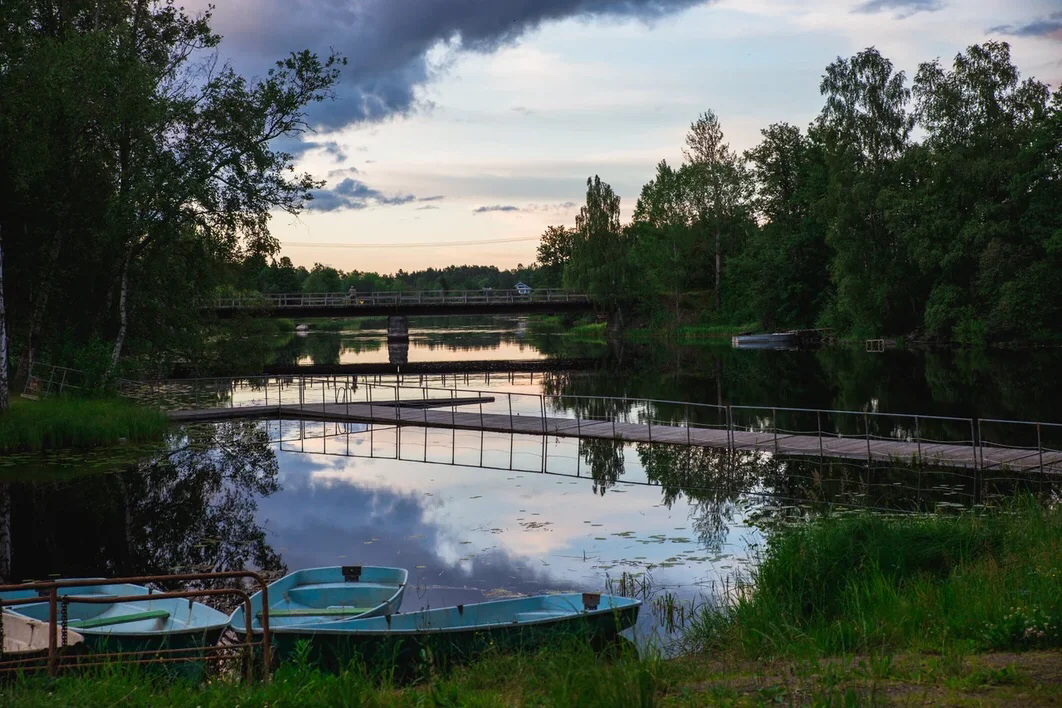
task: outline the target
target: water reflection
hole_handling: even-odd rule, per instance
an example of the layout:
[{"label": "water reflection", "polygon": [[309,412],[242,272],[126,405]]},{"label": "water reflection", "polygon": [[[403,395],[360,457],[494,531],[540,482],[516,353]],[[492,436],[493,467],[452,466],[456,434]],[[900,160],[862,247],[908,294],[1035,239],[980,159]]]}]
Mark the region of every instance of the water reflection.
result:
[{"label": "water reflection", "polygon": [[[813,461],[768,454],[643,443],[331,423],[240,421],[184,427],[172,437],[167,450],[88,473],[6,481],[0,488],[0,566],[8,579],[42,578],[51,575],[117,575],[250,569],[280,572],[287,568],[342,564],[398,565],[410,569],[411,587],[402,606],[406,611],[524,593],[614,589],[619,577],[650,585],[648,599],[665,591],[684,603],[708,602],[749,563],[749,547],[764,543],[775,526],[837,506],[901,510],[963,508],[977,501],[975,487],[986,501],[1025,492],[1059,500],[1058,482],[949,470]],[[650,602],[638,627],[641,636],[667,641],[659,608]]]},{"label": "water reflection", "polygon": [[256,517],[258,500],[277,491],[278,460],[264,428],[252,422],[239,422],[187,428],[171,440],[171,448],[132,464],[93,456],[93,474],[77,474],[84,464],[74,455],[52,462],[52,468],[66,467],[71,472],[43,481],[10,481],[3,484],[7,533],[3,539],[5,578],[18,581],[53,576],[111,576],[222,571],[249,568],[277,571],[284,569],[279,556],[272,550]]}]

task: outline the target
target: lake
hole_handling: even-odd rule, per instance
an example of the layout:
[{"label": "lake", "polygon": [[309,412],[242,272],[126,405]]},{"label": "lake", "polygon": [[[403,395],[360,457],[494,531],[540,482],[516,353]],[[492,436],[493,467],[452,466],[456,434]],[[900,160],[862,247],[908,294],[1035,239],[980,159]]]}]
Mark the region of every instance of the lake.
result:
[{"label": "lake", "polygon": [[[270,571],[337,564],[398,565],[411,571],[403,611],[519,594],[571,590],[625,592],[648,600],[636,630],[641,641],[669,641],[682,618],[674,609],[712,602],[749,568],[777,525],[798,521],[824,509],[936,510],[968,507],[975,499],[971,472],[811,460],[664,445],[315,422],[235,421],[175,428],[164,446],[79,455],[11,456],[0,465],[0,527],[11,530],[0,541],[0,562],[15,580],[61,575],[114,575],[255,568]],[[539,332],[524,318],[483,318],[449,324],[436,318],[421,326],[413,319],[409,361],[535,359],[591,351],[600,363],[585,371],[436,378],[438,384],[495,393],[638,397],[730,405],[806,407],[1056,421],[1058,351],[967,353],[824,349],[817,352],[732,350],[727,342],[683,347],[654,344],[603,347]],[[383,330],[360,329],[295,336],[278,349],[288,363],[354,363],[387,361]],[[984,502],[1024,491],[1059,496],[1053,482],[999,479],[985,486]]]}]

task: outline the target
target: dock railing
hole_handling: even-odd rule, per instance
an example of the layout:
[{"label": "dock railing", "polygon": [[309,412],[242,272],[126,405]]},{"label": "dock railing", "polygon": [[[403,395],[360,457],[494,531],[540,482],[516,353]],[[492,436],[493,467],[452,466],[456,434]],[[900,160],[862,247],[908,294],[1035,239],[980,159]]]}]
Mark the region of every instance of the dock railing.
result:
[{"label": "dock railing", "polygon": [[[415,377],[414,382],[383,376],[330,376],[185,379],[149,382],[122,382],[123,393],[167,408],[189,410],[249,406],[276,407],[277,413],[297,407],[303,417],[331,406],[369,404],[372,418],[401,425],[429,424],[428,410],[449,409],[454,425],[460,413],[475,412],[483,422],[491,416],[502,416],[511,431],[549,434],[562,425],[566,434],[591,433],[596,437],[624,438],[624,426],[640,426],[638,435],[653,441],[694,444],[810,457],[900,461],[913,464],[943,465],[977,470],[1036,469],[1044,473],[1062,473],[1062,424],[1055,423],[884,412],[766,406],[724,405],[644,398],[542,393],[523,389],[537,387],[533,375],[499,375],[493,380],[498,388],[470,388],[463,385],[468,375]],[[471,407],[462,401],[489,398]],[[416,412],[401,404],[419,402]],[[457,399],[457,403],[447,406],[445,399]]]}]

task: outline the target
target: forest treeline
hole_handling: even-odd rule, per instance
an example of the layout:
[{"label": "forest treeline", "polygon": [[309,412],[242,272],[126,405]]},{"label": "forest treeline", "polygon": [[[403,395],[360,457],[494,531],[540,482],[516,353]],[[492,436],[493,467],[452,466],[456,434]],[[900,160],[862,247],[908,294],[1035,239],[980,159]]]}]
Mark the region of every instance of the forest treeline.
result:
[{"label": "forest treeline", "polygon": [[335,55],[319,57],[307,51],[289,54],[254,78],[246,78],[218,60],[219,36],[210,29],[210,11],[193,14],[166,0],[24,0],[0,3],[0,410],[7,404],[8,342],[13,355],[16,391],[34,359],[102,369],[112,376],[123,352],[135,353],[140,361],[196,359],[209,336],[194,302],[235,278],[248,255],[273,256],[280,246],[267,229],[271,212],[297,213],[321,182],[294,170],[293,156],[277,147],[307,130],[306,108],[330,97],[344,59]]},{"label": "forest treeline", "polygon": [[654,178],[642,188],[630,224],[620,224],[619,197],[597,176],[588,181],[586,202],[573,226],[548,227],[537,250],[543,281],[588,291],[618,309],[661,324],[757,322],[764,329],[825,327],[842,336],[910,335],[925,340],[965,344],[1059,339],[1062,326],[1062,92],[1018,75],[1005,42],[986,42],[957,55],[949,66],[935,60],[921,64],[911,82],[873,47],[827,66],[820,86],[826,105],[806,130],[781,122],[762,129],[762,142],[742,154],[730,149],[716,115],[708,110],[690,125],[681,165],[660,161]]},{"label": "forest treeline", "polygon": [[495,266],[469,265],[453,265],[438,269],[434,268],[409,272],[400,269],[395,274],[382,274],[370,271],[344,271],[319,263],[308,269],[303,266],[295,266],[288,257],[268,260],[257,253],[244,261],[233,286],[238,291],[258,291],[266,293],[326,293],[347,292],[352,288],[360,292],[373,292],[454,290],[511,289],[518,283],[533,284],[539,280],[538,267],[519,265],[512,269],[500,269]]}]

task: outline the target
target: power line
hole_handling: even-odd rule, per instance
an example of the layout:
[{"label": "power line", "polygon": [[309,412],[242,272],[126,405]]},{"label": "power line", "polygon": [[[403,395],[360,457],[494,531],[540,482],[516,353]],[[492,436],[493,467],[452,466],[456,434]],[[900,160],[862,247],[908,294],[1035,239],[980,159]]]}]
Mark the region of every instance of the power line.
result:
[{"label": "power line", "polygon": [[438,247],[473,246],[534,241],[540,240],[538,236],[526,237],[500,239],[453,241],[418,242],[406,243],[353,243],[331,242],[306,242],[282,241],[282,245],[291,247],[328,248],[405,248]]}]

